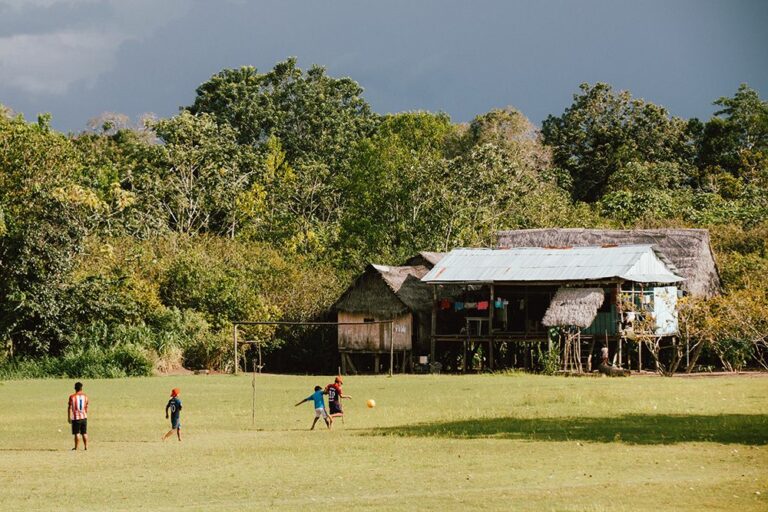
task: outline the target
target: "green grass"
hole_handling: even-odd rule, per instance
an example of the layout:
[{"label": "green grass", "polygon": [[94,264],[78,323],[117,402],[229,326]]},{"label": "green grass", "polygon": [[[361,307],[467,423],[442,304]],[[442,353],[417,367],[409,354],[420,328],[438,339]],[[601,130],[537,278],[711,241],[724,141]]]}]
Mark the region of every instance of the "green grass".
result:
[{"label": "green grass", "polygon": [[[65,413],[72,380],[0,381],[0,510],[306,510],[313,506],[356,510],[589,510],[768,510],[768,377],[580,379],[521,375],[499,376],[433,376],[347,377],[344,390],[355,398],[346,402],[347,422],[310,432],[312,405],[292,406],[311,392],[313,385],[329,383],[330,377],[258,375],[256,425],[251,425],[251,376],[188,376],[84,381],[91,400],[89,452],[72,453]],[[163,411],[171,387],[182,388],[184,441],[159,441],[168,427]],[[377,408],[366,409],[366,398],[376,398]]]}]

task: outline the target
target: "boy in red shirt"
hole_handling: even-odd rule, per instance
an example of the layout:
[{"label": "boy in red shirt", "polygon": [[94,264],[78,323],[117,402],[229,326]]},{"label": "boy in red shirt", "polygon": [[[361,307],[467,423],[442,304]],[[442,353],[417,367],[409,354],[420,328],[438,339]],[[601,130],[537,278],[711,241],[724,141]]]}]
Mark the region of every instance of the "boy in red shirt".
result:
[{"label": "boy in red shirt", "polygon": [[75,393],[69,396],[68,403],[68,421],[71,425],[72,431],[74,438],[74,448],[71,450],[77,450],[79,445],[79,440],[78,435],[82,436],[84,450],[87,450],[88,435],[87,434],[87,415],[89,403],[88,397],[82,390],[83,385],[80,381],[74,385]]},{"label": "boy in red shirt", "polygon": [[351,399],[351,396],[343,394],[341,385],[343,384],[341,376],[336,376],[334,383],[327,385],[323,394],[327,394],[329,399],[330,418],[336,418],[341,417],[343,423],[343,410],[341,402],[342,399]]}]

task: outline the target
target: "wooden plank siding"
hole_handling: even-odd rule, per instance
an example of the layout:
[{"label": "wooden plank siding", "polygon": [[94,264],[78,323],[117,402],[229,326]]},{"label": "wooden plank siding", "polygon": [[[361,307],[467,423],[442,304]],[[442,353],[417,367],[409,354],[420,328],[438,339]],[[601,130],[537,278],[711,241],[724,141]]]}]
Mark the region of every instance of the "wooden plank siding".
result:
[{"label": "wooden plank siding", "polygon": [[340,351],[359,351],[388,353],[390,349],[390,332],[394,337],[394,351],[412,350],[412,336],[413,317],[410,312],[393,318],[393,324],[367,324],[364,319],[371,319],[376,321],[389,320],[385,318],[378,318],[373,314],[353,313],[338,311],[338,321],[343,323],[350,322],[359,323],[359,325],[340,325],[338,333],[338,346]]}]

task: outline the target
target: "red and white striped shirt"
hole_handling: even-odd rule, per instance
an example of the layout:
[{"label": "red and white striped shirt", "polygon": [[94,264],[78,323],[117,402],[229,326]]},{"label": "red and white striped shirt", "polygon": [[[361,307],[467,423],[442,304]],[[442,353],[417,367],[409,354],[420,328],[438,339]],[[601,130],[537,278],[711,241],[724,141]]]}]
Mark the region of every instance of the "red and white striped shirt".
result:
[{"label": "red and white striped shirt", "polygon": [[88,407],[89,401],[87,396],[81,391],[69,396],[69,406],[73,420],[79,420],[87,418]]}]

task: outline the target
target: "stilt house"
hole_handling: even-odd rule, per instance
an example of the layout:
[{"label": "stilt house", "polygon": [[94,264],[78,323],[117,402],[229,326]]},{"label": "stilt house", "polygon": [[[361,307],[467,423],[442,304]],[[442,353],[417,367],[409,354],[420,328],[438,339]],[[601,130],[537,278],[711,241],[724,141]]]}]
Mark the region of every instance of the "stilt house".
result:
[{"label": "stilt house", "polygon": [[[551,342],[552,327],[569,340],[562,347],[561,360],[566,368],[582,370],[581,345],[583,341],[610,345],[622,363],[621,340],[626,338],[641,319],[650,321],[653,334],[660,336],[674,336],[677,332],[676,306],[678,297],[685,293],[709,297],[719,291],[720,283],[706,230],[644,230],[626,231],[553,229],[500,232],[498,249],[456,249],[436,264],[422,280],[432,287],[431,357],[463,371],[469,367],[468,359],[482,351],[481,365],[493,368],[497,366],[530,366],[533,348],[530,342]],[[634,355],[640,364],[642,354]]]}]

